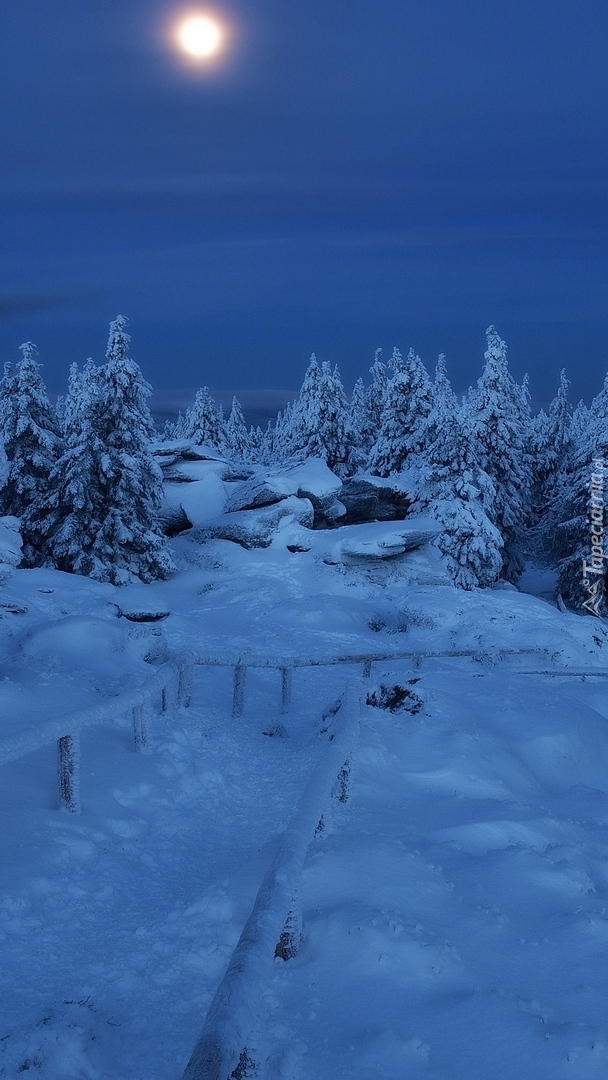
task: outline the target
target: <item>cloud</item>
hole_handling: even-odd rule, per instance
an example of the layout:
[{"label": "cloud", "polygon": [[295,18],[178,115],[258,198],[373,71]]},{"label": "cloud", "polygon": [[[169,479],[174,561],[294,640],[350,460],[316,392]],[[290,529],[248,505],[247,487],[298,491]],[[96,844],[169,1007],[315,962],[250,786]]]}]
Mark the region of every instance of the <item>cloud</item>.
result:
[{"label": "cloud", "polygon": [[8,318],[26,313],[54,309],[73,302],[79,298],[83,298],[83,294],[77,294],[72,292],[60,293],[44,293],[16,293],[0,295],[0,318]]}]

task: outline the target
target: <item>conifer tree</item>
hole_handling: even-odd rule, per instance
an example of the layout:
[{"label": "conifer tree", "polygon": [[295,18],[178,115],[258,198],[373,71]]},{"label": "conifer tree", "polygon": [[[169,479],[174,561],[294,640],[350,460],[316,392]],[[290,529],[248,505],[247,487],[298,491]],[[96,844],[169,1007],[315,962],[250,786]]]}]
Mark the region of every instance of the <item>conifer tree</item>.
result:
[{"label": "conifer tree", "polygon": [[480,468],[465,417],[459,410],[443,412],[443,423],[434,425],[435,439],[426,447],[417,508],[430,512],[442,527],[442,532],[434,543],[442,554],[444,563],[456,585],[467,590],[480,586],[490,586],[499,578],[503,560],[503,544],[501,535],[491,521],[488,512],[494,505],[495,489],[490,477]]},{"label": "conifer tree", "polygon": [[423,455],[439,435],[446,418],[453,416],[461,417],[462,409],[451,386],[447,372],[447,367],[445,354],[441,353],[438,358],[432,390],[432,406],[425,425]]},{"label": "conifer tree", "polygon": [[32,342],[26,342],[21,346],[22,358],[14,375],[6,370],[1,391],[3,397],[1,411],[4,446],[9,465],[8,476],[2,491],[2,513],[20,517],[23,546],[23,561],[26,566],[36,566],[40,558],[39,541],[36,523],[40,504],[48,495],[51,472],[60,452],[61,442],[57,418],[48,398],[36,359],[37,351]]},{"label": "conifer tree", "polygon": [[300,394],[291,411],[292,425],[287,434],[287,442],[292,452],[302,459],[309,457],[322,457],[330,469],[340,475],[345,475],[349,470],[350,439],[348,417],[348,404],[338,369],[325,361],[320,368],[313,353],[306,373]]},{"label": "conifer tree", "polygon": [[105,449],[100,462],[100,483],[104,500],[100,515],[101,527],[95,538],[92,553],[96,566],[92,576],[121,585],[135,575],[144,581],[168,577],[174,568],[158,518],[162,497],[162,474],[150,452],[149,445],[156,432],[147,403],[151,388],[144,380],[138,365],[128,356],[130,337],[126,331],[127,320],[121,315],[111,324],[105,364],[98,372],[98,393],[93,400],[93,417],[96,433]]},{"label": "conifer tree", "polygon": [[388,382],[387,369],[382,360],[382,349],[378,348],[375,353],[374,361],[370,369],[372,380],[366,390],[364,419],[361,429],[363,449],[368,457],[372,447],[376,441],[383,417]]},{"label": "conifer tree", "polygon": [[359,377],[354,386],[348,412],[348,426],[350,438],[349,457],[349,472],[353,473],[366,467],[369,447],[367,446],[368,440],[367,432],[368,424],[367,393],[363,380]]},{"label": "conifer tree", "polygon": [[608,611],[608,523],[606,511],[608,488],[608,375],[602,390],[594,399],[589,410],[578,409],[577,428],[587,411],[588,422],[584,430],[579,430],[562,465],[552,519],[554,523],[554,545],[558,574],[558,588],[564,599],[580,609],[599,615]]},{"label": "conifer tree", "polygon": [[249,433],[244,418],[241,406],[237,398],[233,396],[231,410],[225,428],[224,440],[227,451],[236,459],[243,462],[249,460],[251,450]]},{"label": "conifer tree", "polygon": [[193,406],[187,410],[183,425],[183,437],[191,439],[200,445],[212,447],[219,450],[224,449],[224,429],[222,408],[212,399],[208,387],[205,386],[198,390]]},{"label": "conifer tree", "polygon": [[108,460],[107,450],[99,426],[102,411],[99,373],[91,361],[87,361],[86,374],[72,364],[64,418],[64,449],[51,474],[49,493],[40,507],[37,524],[41,548],[47,563],[62,571],[95,577],[101,580],[112,580],[105,563],[94,552],[97,539],[108,511],[108,490],[104,475]]},{"label": "conifer tree", "polygon": [[532,456],[531,515],[533,524],[537,525],[545,520],[550,512],[556,496],[558,478],[562,465],[572,446],[572,410],[568,397],[569,381],[566,376],[566,371],[562,370],[560,376],[560,385],[556,395],[550,404],[548,414],[541,410],[534,419],[532,425]]},{"label": "conifer tree", "polygon": [[381,476],[387,477],[402,470],[409,458],[413,459],[424,447],[426,423],[432,407],[432,390],[428,374],[418,355],[411,348],[405,361],[398,349],[394,349],[390,364],[394,373],[387,386],[379,432],[370,453],[369,469]]},{"label": "conifer tree", "polygon": [[1,493],[8,479],[9,473],[9,465],[4,446],[4,440],[0,434],[0,493]]},{"label": "conifer tree", "polygon": [[529,429],[526,413],[527,405],[525,390],[518,386],[508,371],[506,346],[492,325],[487,330],[487,347],[483,372],[469,400],[472,434],[476,444],[476,454],[480,467],[491,477],[496,489],[495,507],[493,521],[503,538],[504,548],[502,576],[512,582],[517,580],[523,569],[523,541],[529,493],[530,473],[528,441]]}]

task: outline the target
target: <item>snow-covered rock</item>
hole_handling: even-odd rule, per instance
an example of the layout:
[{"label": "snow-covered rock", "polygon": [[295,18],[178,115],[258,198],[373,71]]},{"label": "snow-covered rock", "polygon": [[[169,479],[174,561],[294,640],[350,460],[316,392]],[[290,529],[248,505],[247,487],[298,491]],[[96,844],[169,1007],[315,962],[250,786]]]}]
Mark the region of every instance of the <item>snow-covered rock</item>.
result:
[{"label": "snow-covered rock", "polygon": [[330,505],[340,493],[342,488],[342,482],[328,467],[324,460],[320,458],[308,458],[305,462],[289,470],[286,475],[295,483],[298,495],[308,498],[314,506],[325,507]]},{"label": "snow-covered rock", "polygon": [[150,448],[151,453],[162,463],[162,459],[174,456],[175,461],[181,458],[188,460],[223,460],[222,454],[216,447],[200,445],[189,439],[178,439],[151,443]]},{"label": "snow-covered rock", "polygon": [[406,490],[395,478],[386,479],[366,474],[344,481],[339,500],[345,505],[345,524],[353,524],[367,522],[391,520],[403,520],[407,515],[411,502]]},{"label": "snow-covered rock", "polygon": [[230,493],[226,505],[226,512],[234,512],[255,509],[275,504],[297,492],[297,485],[286,476],[266,476],[262,478],[254,477],[242,483]]},{"label": "snow-covered rock", "polygon": [[227,514],[197,528],[193,533],[193,538],[202,541],[213,539],[223,539],[230,540],[246,548],[263,547],[269,546],[281,522],[296,523],[309,529],[313,527],[314,511],[309,500],[290,496],[271,506],[253,510],[245,510]]},{"label": "snow-covered rock", "polygon": [[167,602],[166,596],[161,596],[153,586],[135,583],[120,589],[117,594],[117,610],[119,616],[133,622],[153,622],[165,619],[170,613],[170,608]]},{"label": "snow-covered rock", "polygon": [[370,560],[386,559],[401,555],[421,547],[438,535],[439,528],[432,518],[415,517],[397,528],[393,525],[372,522],[356,526],[345,526],[335,530],[332,551],[339,559]]},{"label": "snow-covered rock", "polygon": [[186,488],[180,490],[180,504],[188,520],[194,525],[199,525],[214,519],[223,514],[226,505],[227,495],[227,488],[218,475],[211,472],[202,480],[188,484]]}]

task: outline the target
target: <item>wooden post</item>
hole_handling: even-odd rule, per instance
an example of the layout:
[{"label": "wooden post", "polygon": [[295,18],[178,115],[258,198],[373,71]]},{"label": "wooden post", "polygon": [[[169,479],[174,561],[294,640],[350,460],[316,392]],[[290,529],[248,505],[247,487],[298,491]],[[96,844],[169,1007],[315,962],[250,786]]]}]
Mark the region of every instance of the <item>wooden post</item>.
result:
[{"label": "wooden post", "polygon": [[191,705],[193,684],[194,668],[194,664],[189,663],[181,665],[179,670],[178,693],[178,704],[184,707],[188,707]]},{"label": "wooden post", "polygon": [[148,748],[149,723],[151,712],[150,702],[146,700],[140,704],[133,707],[132,711],[132,715],[134,739],[134,749],[138,752],[145,752]]},{"label": "wooden post", "polygon": [[234,671],[233,700],[232,713],[233,718],[242,717],[244,709],[244,698],[246,674],[246,668],[241,659],[238,662],[235,666]]},{"label": "wooden post", "polygon": [[301,946],[303,922],[299,888],[295,894],[286,920],[285,925],[275,949],[275,956],[286,961],[297,954]]},{"label": "wooden post", "polygon": [[58,781],[60,806],[73,814],[80,811],[79,759],[80,755],[79,738],[78,734],[68,734],[57,741],[58,760]]},{"label": "wooden post", "polygon": [[372,660],[368,659],[364,661],[363,670],[363,677],[368,679],[371,675],[372,665]]},{"label": "wooden post", "polygon": [[348,801],[350,790],[351,764],[350,760],[346,760],[338,775],[333,793],[339,802],[344,803]]},{"label": "wooden post", "polygon": [[290,710],[291,704],[293,668],[290,666],[285,666],[281,668],[281,714],[287,714]]}]

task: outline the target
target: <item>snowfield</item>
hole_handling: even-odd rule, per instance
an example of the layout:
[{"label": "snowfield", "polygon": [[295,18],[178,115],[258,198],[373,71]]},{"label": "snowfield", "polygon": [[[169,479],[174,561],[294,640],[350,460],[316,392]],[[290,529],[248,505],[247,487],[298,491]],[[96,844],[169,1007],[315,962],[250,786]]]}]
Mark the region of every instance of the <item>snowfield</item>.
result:
[{"label": "snowfield", "polygon": [[[188,648],[204,655],[323,660],[382,655],[365,679],[361,663],[296,668],[291,711],[282,715],[277,670],[249,669],[242,716],[232,716],[232,667],[197,667],[192,705],[154,716],[148,754],[134,754],[129,715],[83,733],[81,814],[58,811],[53,747],[0,766],[3,832],[0,866],[0,1077],[43,1080],[180,1080],[263,879],[303,790],[328,753],[321,715],[354,679],[364,705],[349,802],[334,811],[306,857],[303,888],[304,940],[296,958],[269,958],[266,974],[252,990],[260,1006],[249,1044],[260,1078],[298,1080],[603,1080],[608,1072],[608,685],[608,627],[600,620],[560,612],[546,600],[508,587],[464,593],[451,585],[432,547],[403,550],[394,521],[378,532],[353,524],[345,547],[337,530],[309,530],[288,517],[278,522],[268,547],[247,549],[228,540],[200,538],[199,485],[219,515],[230,488],[216,468],[191,481],[187,502],[197,527],[171,541],[179,573],[166,581],[122,589],[50,570],[12,570],[7,557],[0,609],[2,739],[53,716],[106,701],[143,682],[160,663]],[[393,692],[395,711],[377,705]]]}]

